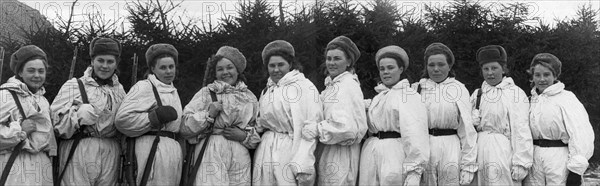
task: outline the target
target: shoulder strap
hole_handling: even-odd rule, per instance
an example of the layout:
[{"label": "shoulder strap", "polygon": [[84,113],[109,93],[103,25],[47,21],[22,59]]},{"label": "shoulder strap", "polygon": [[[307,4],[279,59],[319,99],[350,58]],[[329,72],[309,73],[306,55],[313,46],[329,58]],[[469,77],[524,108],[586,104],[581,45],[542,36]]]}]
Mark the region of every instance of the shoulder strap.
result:
[{"label": "shoulder strap", "polygon": [[163,105],[158,92],[157,89],[154,84],[150,82],[150,83],[152,86],[153,91],[155,99],[156,99],[158,107],[159,106],[163,106]]},{"label": "shoulder strap", "polygon": [[210,91],[210,95],[212,100],[212,102],[217,102],[218,100],[215,92],[211,90],[208,91]]},{"label": "shoulder strap", "polygon": [[[146,186],[149,178],[149,175],[153,165],[158,144],[160,142],[160,138],[159,134],[161,130],[159,129],[152,144],[144,169],[141,179],[140,184],[140,186]],[[156,87],[150,82],[152,86],[153,92],[158,106],[163,106],[163,105]]]},{"label": "shoulder strap", "polygon": [[477,89],[477,94],[476,105],[476,109],[479,109],[480,107],[482,92],[482,90],[481,89]]},{"label": "shoulder strap", "polygon": [[422,84],[418,83],[417,91],[420,95],[422,89],[421,85]]},{"label": "shoulder strap", "polygon": [[22,119],[25,119],[26,116],[22,105],[21,104],[21,103],[15,91],[9,90],[8,90],[11,94],[15,102],[22,117]]},{"label": "shoulder strap", "polygon": [[85,87],[82,81],[78,78],[77,80],[78,86],[82,99],[83,103],[85,104],[89,104],[89,100],[88,98],[86,90],[85,92]]},{"label": "shoulder strap", "polygon": [[[209,133],[205,138],[199,153],[194,161],[192,168],[188,174],[189,175],[184,175],[189,177],[192,178],[188,180],[188,183],[184,183],[182,184],[189,185],[193,185],[195,181],[195,179],[194,179],[197,175],[200,166],[205,152],[207,146],[210,139],[211,133]],[[218,102],[217,97],[215,92],[209,89],[212,102]],[[192,163],[191,160],[190,163]]]},{"label": "shoulder strap", "polygon": [[[0,179],[0,185],[4,186],[7,180],[10,171],[15,161],[17,156],[20,152],[25,144],[23,139],[23,141],[21,141],[14,147],[12,152],[2,172]],[[22,116],[22,121],[26,116],[22,106],[18,98],[18,97],[14,91],[7,89],[3,89],[1,90],[6,90],[10,92],[18,108],[20,113]]]},{"label": "shoulder strap", "polygon": [[13,98],[14,101],[17,106],[18,109],[22,117],[23,120],[26,116],[24,110],[18,97],[15,91],[5,88],[0,88],[0,90],[5,90],[9,92]]}]

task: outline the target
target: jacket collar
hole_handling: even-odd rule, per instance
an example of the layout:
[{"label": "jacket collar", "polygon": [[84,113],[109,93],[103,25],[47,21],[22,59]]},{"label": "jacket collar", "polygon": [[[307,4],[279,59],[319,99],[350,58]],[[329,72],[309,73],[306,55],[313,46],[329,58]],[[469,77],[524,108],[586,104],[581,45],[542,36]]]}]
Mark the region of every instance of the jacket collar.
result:
[{"label": "jacket collar", "polygon": [[[564,90],[565,86],[562,82],[558,82],[546,88],[540,95],[552,96],[558,94]],[[537,88],[535,87],[531,90],[531,94],[535,96],[538,96],[538,94],[536,90]]]},{"label": "jacket collar", "polygon": [[242,81],[238,81],[235,86],[233,86],[228,83],[222,81],[216,80],[214,82],[208,85],[207,86],[209,90],[214,91],[214,92],[219,94],[224,93],[243,92],[248,90],[247,87],[247,85]]},{"label": "jacket collar", "polygon": [[357,75],[353,73],[346,71],[333,78],[332,80],[331,76],[327,76],[325,80],[325,86],[330,86],[336,83],[340,82],[345,79],[351,79],[357,82],[361,82],[358,79]]},{"label": "jacket collar", "polygon": [[283,86],[291,84],[297,81],[305,78],[303,73],[302,73],[297,70],[292,70],[294,71],[291,71],[286,74],[276,83],[270,78],[269,78],[267,83],[267,87],[278,86]]},{"label": "jacket collar", "polygon": [[6,89],[14,91],[18,94],[25,96],[29,96],[33,95],[42,96],[45,94],[45,89],[46,88],[42,87],[36,93],[32,93],[29,89],[25,83],[19,80],[14,76],[10,78],[9,78],[6,83],[0,86],[0,88],[6,88]]},{"label": "jacket collar", "polygon": [[386,86],[382,83],[378,84],[375,88],[375,90],[379,93],[385,93],[390,90],[395,90],[408,88],[410,85],[409,81],[406,79],[404,79],[400,81],[393,86],[392,87],[391,89]]},{"label": "jacket collar", "polygon": [[100,81],[105,81],[105,85],[106,84],[110,86],[117,86],[120,84],[119,81],[118,76],[115,74],[112,75],[110,80],[104,80],[100,79],[93,74],[93,68],[91,67],[86,67],[88,68],[84,71],[84,75],[81,78],[84,83],[90,85],[95,86],[99,86],[101,85],[97,82]]},{"label": "jacket collar", "polygon": [[168,84],[166,84],[157,79],[155,75],[153,74],[149,74],[147,79],[156,87],[159,92],[175,92],[176,90],[176,89],[173,84],[174,83]]}]

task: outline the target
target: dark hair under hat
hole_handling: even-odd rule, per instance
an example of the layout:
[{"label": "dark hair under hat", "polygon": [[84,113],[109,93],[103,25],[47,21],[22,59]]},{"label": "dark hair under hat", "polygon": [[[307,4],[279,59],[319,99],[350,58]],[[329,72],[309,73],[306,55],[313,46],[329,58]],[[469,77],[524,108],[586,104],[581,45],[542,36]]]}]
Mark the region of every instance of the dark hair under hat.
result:
[{"label": "dark hair under hat", "polygon": [[554,55],[549,53],[540,53],[535,55],[531,62],[530,67],[533,67],[538,64],[543,63],[547,63],[549,66],[550,64],[550,69],[554,74],[554,75],[557,79],[561,73],[562,62]]},{"label": "dark hair under hat", "polygon": [[90,48],[89,53],[90,57],[94,58],[92,57],[99,55],[113,55],[119,58],[121,54],[122,49],[121,45],[117,40],[110,38],[97,37],[92,40],[89,47]]},{"label": "dark hair under hat", "polygon": [[498,45],[490,45],[479,48],[477,52],[477,58],[476,58],[480,65],[482,65],[491,62],[497,62],[501,64],[502,65],[506,65],[507,61],[507,54],[505,50],[502,46]]},{"label": "dark hair under hat", "polygon": [[291,57],[295,57],[295,51],[292,45],[288,42],[284,40],[276,40],[267,44],[264,48],[262,52],[262,54],[263,64],[267,64],[269,59],[266,58],[271,57],[274,53],[281,52],[285,53],[291,56]]},{"label": "dark hair under hat", "polygon": [[19,69],[29,60],[35,57],[43,58],[44,62],[48,61],[47,60],[47,57],[45,52],[40,48],[34,45],[28,45],[20,48],[15,52],[11,55],[10,68],[13,72],[14,74],[18,74]]},{"label": "dark hair under hat", "polygon": [[445,45],[442,43],[431,43],[426,49],[424,54],[425,68],[426,68],[428,62],[428,58],[433,55],[442,54],[445,56],[446,56],[448,65],[449,65],[451,69],[455,62],[455,59],[453,53],[450,49],[450,48]]},{"label": "dark hair under hat", "polygon": [[326,51],[331,50],[330,46],[336,45],[342,48],[342,50],[350,59],[350,65],[353,66],[356,61],[357,61],[361,54],[360,51],[354,42],[349,38],[345,36],[338,36],[332,40],[327,44]]},{"label": "dark hair under hat", "polygon": [[173,57],[175,63],[178,63],[178,52],[173,45],[164,43],[158,43],[160,44],[155,44],[149,47],[146,52],[145,55],[147,64],[149,68],[152,68],[155,58],[163,54],[165,54],[169,55]]}]

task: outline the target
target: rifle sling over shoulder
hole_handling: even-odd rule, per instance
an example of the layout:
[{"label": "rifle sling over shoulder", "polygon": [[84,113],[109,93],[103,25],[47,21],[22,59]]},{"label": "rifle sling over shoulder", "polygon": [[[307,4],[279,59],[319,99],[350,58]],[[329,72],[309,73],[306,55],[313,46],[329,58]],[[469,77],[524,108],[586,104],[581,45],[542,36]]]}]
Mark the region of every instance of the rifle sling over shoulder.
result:
[{"label": "rifle sling over shoulder", "polygon": [[[16,159],[16,158],[20,153],[22,149],[25,144],[25,140],[22,140],[14,147],[9,157],[8,161],[3,169],[0,179],[0,186],[4,186],[5,185],[8,178],[8,176]],[[23,118],[27,117],[26,116],[24,110],[18,97],[14,91],[12,90],[2,88],[1,90],[5,90],[9,91],[13,98],[15,102],[22,117]]]}]

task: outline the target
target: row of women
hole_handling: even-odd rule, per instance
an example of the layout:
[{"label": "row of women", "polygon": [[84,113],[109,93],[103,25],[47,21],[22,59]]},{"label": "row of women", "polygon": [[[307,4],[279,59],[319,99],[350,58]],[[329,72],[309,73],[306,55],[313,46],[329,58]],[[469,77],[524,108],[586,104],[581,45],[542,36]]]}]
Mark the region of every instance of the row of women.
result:
[{"label": "row of women", "polygon": [[[137,184],[141,183],[147,161],[151,161],[151,170],[146,177],[147,185],[178,185],[182,177],[183,161],[184,154],[177,138],[182,137],[195,146],[192,158],[200,163],[196,173],[187,177],[191,180],[187,185],[429,185],[579,185],[592,155],[594,136],[586,110],[573,93],[564,89],[565,85],[558,80],[561,72],[561,61],[550,53],[541,53],[534,57],[528,70],[532,75],[532,97],[528,98],[508,75],[506,50],[498,45],[484,46],[477,51],[477,60],[485,81],[472,95],[453,75],[454,55],[445,44],[434,43],[426,47],[424,77],[411,85],[401,74],[410,66],[406,50],[394,45],[381,48],[376,54],[375,60],[382,82],[374,89],[379,93],[372,99],[364,100],[354,66],[362,53],[348,37],[341,36],[332,40],[325,49],[328,76],[325,80],[326,89],[320,93],[303,74],[292,45],[282,39],[266,44],[262,52],[262,60],[269,74],[267,85],[261,92],[260,100],[248,89],[244,75],[247,60],[237,48],[222,46],[207,64],[203,88],[198,91],[184,108],[173,84],[178,64],[178,51],[170,44],[154,44],[145,54],[149,72],[147,79],[137,82],[126,94],[115,72],[120,61],[121,47],[118,41],[108,38],[95,38],[90,45],[91,63],[82,77],[70,79],[63,86],[51,105],[43,96],[48,65],[46,55],[40,48],[30,45],[21,48],[11,56],[10,68],[16,75],[1,86],[0,139],[0,159],[5,165],[12,154],[18,153],[8,174],[6,185],[48,185],[52,183],[49,156],[58,153],[60,157],[60,170],[65,175],[58,181],[63,185],[117,185],[121,147],[117,138],[122,134],[135,140],[135,154],[137,158]],[[53,129],[61,139],[59,149],[55,143]],[[156,147],[151,146],[157,137],[159,141]],[[252,159],[249,149],[256,149]]]}]

